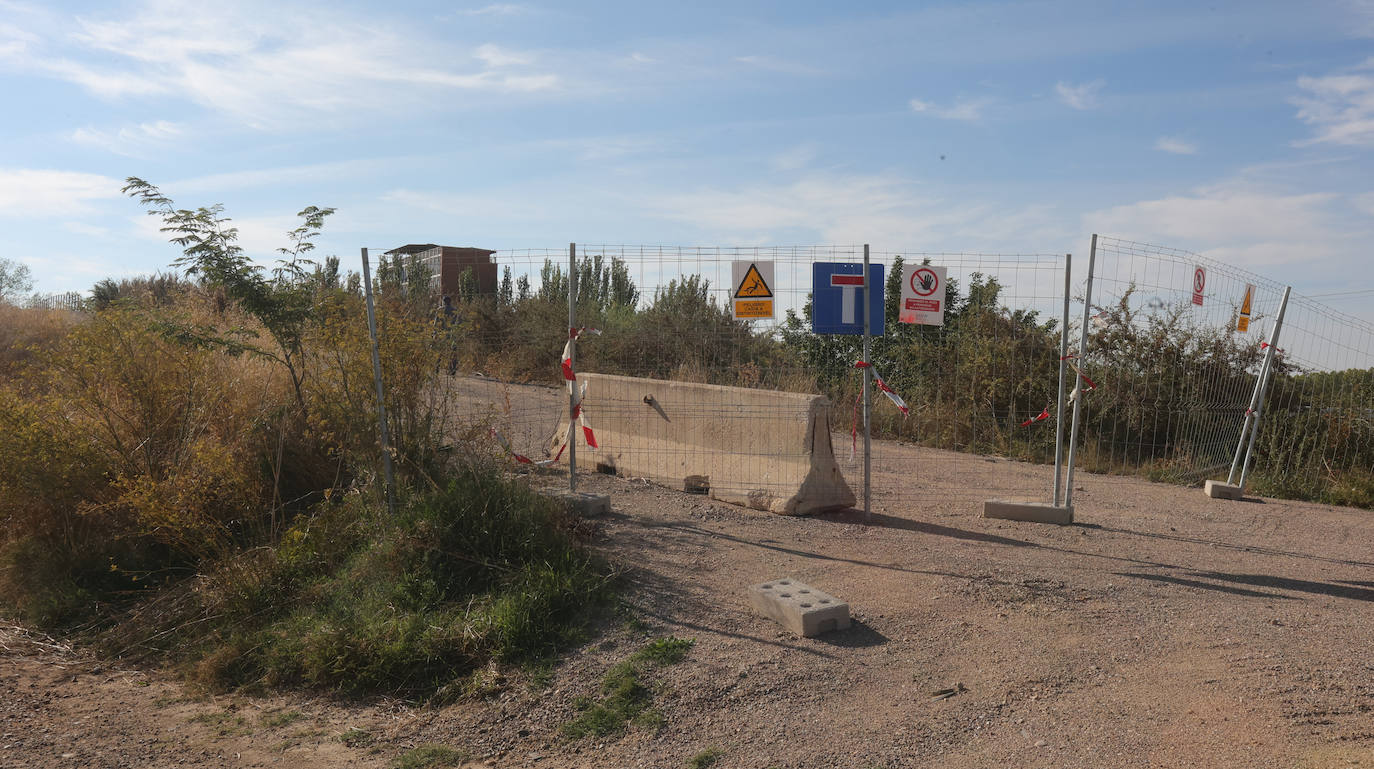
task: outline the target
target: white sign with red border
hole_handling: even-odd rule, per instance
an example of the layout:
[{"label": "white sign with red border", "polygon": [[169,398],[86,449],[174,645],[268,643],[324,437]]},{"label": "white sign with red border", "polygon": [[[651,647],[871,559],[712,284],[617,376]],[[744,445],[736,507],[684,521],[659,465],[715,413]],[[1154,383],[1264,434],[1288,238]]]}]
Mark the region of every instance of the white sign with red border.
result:
[{"label": "white sign with red border", "polygon": [[1196,266],[1193,278],[1193,283],[1192,304],[1202,306],[1204,302],[1203,293],[1206,282],[1206,273],[1204,267]]},{"label": "white sign with red border", "polygon": [[901,298],[899,308],[899,322],[906,323],[943,326],[944,305],[947,268],[942,266],[920,265],[907,265],[904,269]]}]

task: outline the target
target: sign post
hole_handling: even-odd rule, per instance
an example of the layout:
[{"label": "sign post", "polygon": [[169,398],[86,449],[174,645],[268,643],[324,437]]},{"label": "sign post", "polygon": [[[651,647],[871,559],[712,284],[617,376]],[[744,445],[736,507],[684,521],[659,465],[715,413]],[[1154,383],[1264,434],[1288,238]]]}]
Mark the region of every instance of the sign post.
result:
[{"label": "sign post", "polygon": [[1203,292],[1206,284],[1206,274],[1205,269],[1201,266],[1196,266],[1193,278],[1193,284],[1192,303],[1198,306],[1202,306],[1204,302]]},{"label": "sign post", "polygon": [[898,320],[902,323],[943,326],[943,321],[947,268],[942,266],[913,265],[907,267],[903,278]]},{"label": "sign post", "polygon": [[732,266],[732,309],[734,318],[746,320],[775,317],[774,302],[774,261],[733,261]]},{"label": "sign post", "polygon": [[[864,439],[864,511],[866,519],[871,515],[871,440],[870,417],[870,398],[872,375],[872,365],[862,368],[862,388]],[[871,364],[870,353],[870,345],[872,290],[869,244],[864,244],[863,277],[863,313],[862,352],[864,362]]]}]

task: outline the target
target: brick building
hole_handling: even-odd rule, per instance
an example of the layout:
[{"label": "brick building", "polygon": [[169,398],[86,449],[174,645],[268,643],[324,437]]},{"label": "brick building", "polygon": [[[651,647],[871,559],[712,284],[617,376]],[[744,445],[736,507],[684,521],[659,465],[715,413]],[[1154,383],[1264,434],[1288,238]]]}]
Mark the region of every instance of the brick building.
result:
[{"label": "brick building", "polygon": [[414,255],[430,270],[432,287],[440,293],[458,297],[460,277],[465,270],[471,270],[479,294],[489,295],[498,292],[498,277],[497,264],[491,258],[495,251],[480,248],[444,246],[433,244],[410,244],[387,251],[386,255],[394,257]]}]

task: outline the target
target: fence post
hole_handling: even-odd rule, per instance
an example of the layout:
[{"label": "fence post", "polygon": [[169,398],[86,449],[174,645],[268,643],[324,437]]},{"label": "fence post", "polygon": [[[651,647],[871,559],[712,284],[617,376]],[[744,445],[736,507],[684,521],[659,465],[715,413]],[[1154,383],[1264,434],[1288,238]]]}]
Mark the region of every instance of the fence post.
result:
[{"label": "fence post", "polygon": [[1265,364],[1262,368],[1260,386],[1254,403],[1249,440],[1241,470],[1238,486],[1241,496],[1243,493],[1250,466],[1253,449],[1258,431],[1264,400],[1268,385],[1272,378],[1272,363],[1291,291],[1291,286],[1285,288],[1279,311],[1266,352]]},{"label": "fence post", "polygon": [[862,368],[862,395],[864,438],[864,512],[866,517],[871,516],[871,442],[870,419],[870,388],[872,365],[870,358],[871,290],[870,279],[870,257],[869,244],[864,244],[863,283],[864,288],[862,353],[864,362],[869,364]]},{"label": "fence post", "polygon": [[[576,299],[576,243],[569,244],[568,302],[568,334],[569,366],[576,372],[576,342],[573,338],[576,321],[575,305]],[[576,456],[577,384],[575,380],[567,382],[570,388],[569,399],[569,420],[567,434],[567,445],[569,456],[569,492],[576,492]]]},{"label": "fence post", "polygon": [[[1081,386],[1081,377],[1076,374],[1074,380],[1074,388],[1073,407],[1064,498],[1064,506],[1072,508],[1073,482],[1076,459],[1077,440],[1080,423],[1080,413],[1085,396]],[[1077,358],[1079,367],[1085,366],[1086,353],[1092,304],[1091,301],[1098,236],[1095,232],[1092,236],[1085,288],[1084,307],[1079,349]]]},{"label": "fence post", "polygon": [[[1271,331],[1266,352],[1252,392],[1252,397],[1243,418],[1242,429],[1231,467],[1227,479],[1227,485],[1235,485],[1238,470],[1247,445],[1247,433],[1252,429],[1252,418],[1256,412],[1261,397],[1262,383],[1267,379],[1277,339],[1277,333],[1282,320],[1278,320]],[[1286,288],[1281,304],[1280,319],[1285,308],[1289,292]]]},{"label": "fence post", "polygon": [[368,248],[362,248],[361,252],[367,315],[371,341],[371,351],[377,401],[380,437],[385,477],[385,494],[390,514],[395,515],[394,486],[394,478],[387,423],[382,375],[380,363],[378,336],[371,279]]},{"label": "fence post", "polygon": [[1070,314],[1071,268],[1072,255],[1066,253],[1064,267],[1064,290],[1059,362],[1055,436],[1055,457],[1054,484],[1052,496],[1052,505],[1059,508],[1061,500],[1061,487],[1063,475],[1063,423],[1065,392],[1065,383],[1064,378],[1067,365],[1067,355]]}]

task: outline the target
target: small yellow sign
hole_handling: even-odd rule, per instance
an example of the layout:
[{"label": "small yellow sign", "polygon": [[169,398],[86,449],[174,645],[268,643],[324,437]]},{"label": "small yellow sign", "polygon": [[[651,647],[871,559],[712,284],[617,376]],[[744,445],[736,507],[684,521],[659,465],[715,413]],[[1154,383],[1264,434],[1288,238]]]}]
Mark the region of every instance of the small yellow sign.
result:
[{"label": "small yellow sign", "polygon": [[1255,287],[1247,283],[1243,302],[1239,314],[1237,329],[1241,333],[1247,332],[1251,314],[1253,293]]},{"label": "small yellow sign", "polygon": [[774,294],[755,263],[751,263],[738,285],[735,295],[736,299],[753,299],[772,298]]},{"label": "small yellow sign", "polygon": [[772,299],[765,300],[739,300],[735,302],[735,318],[770,318],[774,316]]},{"label": "small yellow sign", "polygon": [[747,261],[732,261],[731,268],[732,283],[735,287],[731,293],[734,318],[749,320],[775,318],[774,294],[771,285],[774,279],[774,262],[769,260]]}]

